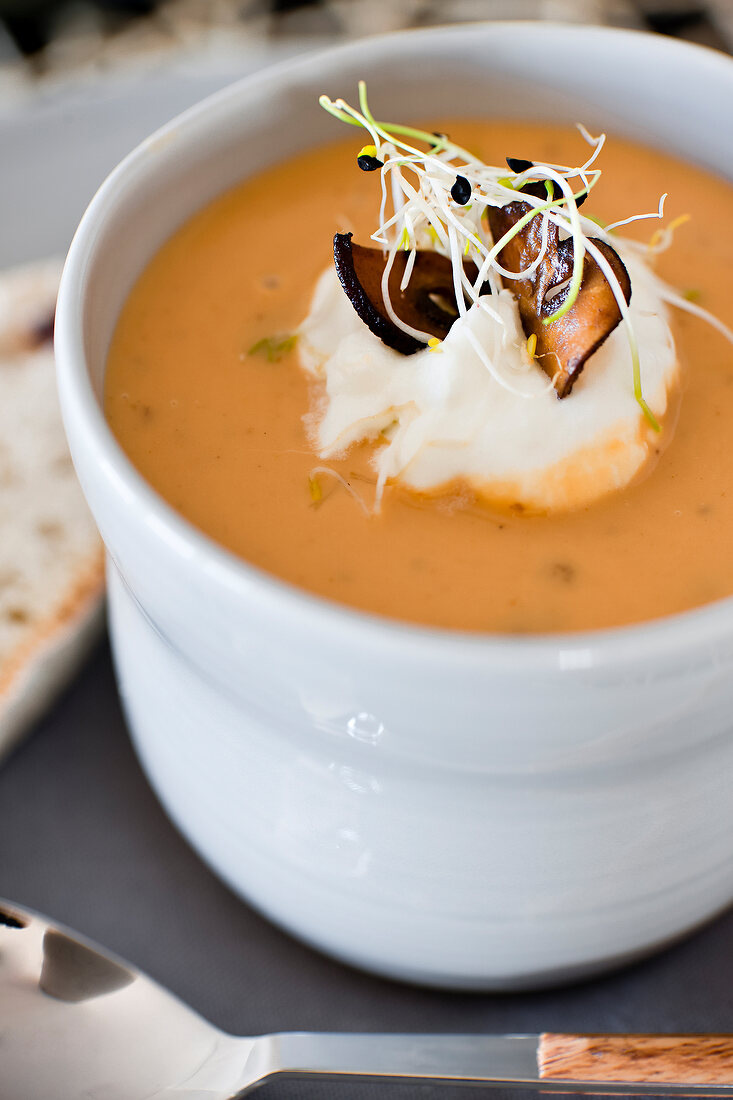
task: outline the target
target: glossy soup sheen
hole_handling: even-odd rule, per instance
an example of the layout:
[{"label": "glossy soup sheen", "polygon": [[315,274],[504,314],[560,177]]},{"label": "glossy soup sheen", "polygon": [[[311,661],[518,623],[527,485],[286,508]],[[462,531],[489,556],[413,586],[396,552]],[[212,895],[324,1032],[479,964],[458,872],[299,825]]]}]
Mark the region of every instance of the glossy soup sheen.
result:
[{"label": "glossy soup sheen", "polygon": [[[237,187],[194,216],[153,258],[124,306],[110,352],[106,386],[106,414],[124,449],[149,482],[192,523],[254,565],[305,589],[358,608],[408,621],[476,631],[523,633],[578,630],[638,622],[688,609],[733,593],[733,346],[698,318],[674,311],[674,330],[683,369],[684,391],[672,442],[643,481],[574,514],[551,517],[493,513],[461,492],[432,501],[389,488],[380,515],[368,517],[340,484],[320,474],[321,500],[313,500],[309,474],[320,461],[309,444],[302,420],[315,397],[292,349],[271,362],[263,351],[249,352],[262,338],[290,335],[307,312],[316,278],[330,261],[333,232],[352,229],[358,242],[367,243],[378,211],[379,177],[357,170],[358,138],[310,152]],[[605,222],[656,209],[661,192],[668,191],[667,220],[688,212],[692,220],[677,230],[673,247],[656,262],[659,274],[731,325],[730,258],[733,251],[733,191],[729,184],[655,151],[612,138],[601,155],[602,179],[587,206]],[[505,155],[580,164],[588,150],[572,127],[440,121],[434,124],[492,163],[503,163]],[[375,490],[368,445],[328,462],[370,504]],[[647,240],[659,223],[646,222],[622,231]]]}]

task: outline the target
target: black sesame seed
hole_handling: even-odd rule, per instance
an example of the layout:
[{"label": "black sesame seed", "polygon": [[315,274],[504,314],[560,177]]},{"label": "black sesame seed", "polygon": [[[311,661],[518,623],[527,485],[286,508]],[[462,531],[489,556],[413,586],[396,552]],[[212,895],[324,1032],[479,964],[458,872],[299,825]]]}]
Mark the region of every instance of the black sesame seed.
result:
[{"label": "black sesame seed", "polygon": [[359,168],[363,171],[368,172],[375,171],[382,167],[384,163],[375,157],[364,154],[357,157],[357,161]]},{"label": "black sesame seed", "polygon": [[506,163],[512,172],[519,174],[535,166],[532,161],[520,158],[510,157],[506,157]]},{"label": "black sesame seed", "polygon": [[451,189],[451,196],[458,205],[466,205],[470,200],[472,192],[471,186],[468,180],[464,176],[458,175]]}]

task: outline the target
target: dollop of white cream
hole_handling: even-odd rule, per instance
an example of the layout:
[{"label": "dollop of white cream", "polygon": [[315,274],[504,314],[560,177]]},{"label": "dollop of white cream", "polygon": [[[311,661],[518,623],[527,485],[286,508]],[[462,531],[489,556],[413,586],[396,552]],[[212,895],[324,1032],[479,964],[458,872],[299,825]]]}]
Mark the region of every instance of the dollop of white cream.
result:
[{"label": "dollop of white cream", "polygon": [[[482,299],[454,324],[439,348],[404,356],[385,346],[360,320],[344,292],[332,267],[319,278],[308,315],[300,327],[298,344],[302,366],[324,385],[324,398],[307,420],[318,452],[324,460],[341,454],[358,441],[376,440],[377,502],[385,483],[394,480],[420,493],[433,494],[458,481],[468,484],[479,497],[500,505],[518,504],[530,511],[558,511],[578,508],[631,482],[658,451],[672,428],[663,425],[661,436],[650,427],[633,395],[631,352],[622,322],[588,361],[570,396],[559,401],[547,375],[529,357],[515,299],[509,290]],[[658,281],[636,251],[613,242],[628,269],[632,286],[630,315],[639,348],[644,396],[658,420],[663,419],[672,392],[678,384],[679,369],[667,309],[658,292]]]}]

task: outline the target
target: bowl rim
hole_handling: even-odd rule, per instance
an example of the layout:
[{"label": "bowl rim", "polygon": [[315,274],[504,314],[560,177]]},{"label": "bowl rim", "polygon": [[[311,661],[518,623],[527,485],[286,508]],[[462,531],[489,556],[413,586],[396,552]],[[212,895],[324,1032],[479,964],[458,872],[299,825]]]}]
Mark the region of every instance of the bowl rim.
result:
[{"label": "bowl rim", "polygon": [[256,601],[271,618],[299,616],[313,636],[337,631],[340,643],[379,644],[385,654],[407,655],[408,646],[415,658],[433,657],[448,665],[498,665],[510,671],[559,669],[573,671],[679,655],[733,638],[733,595],[699,607],[633,624],[563,633],[501,634],[420,624],[363,610],[299,588],[228,550],[175,510],[137,470],[112,433],[95,394],[84,346],[85,301],[82,292],[86,272],[96,259],[96,243],[106,220],[114,218],[116,202],[150,148],[175,132],[178,136],[201,118],[246,95],[251,87],[278,86],[317,66],[320,60],[347,60],[359,52],[394,40],[439,38],[441,44],[478,33],[497,37],[539,30],[543,35],[619,41],[645,40],[645,47],[715,65],[733,85],[733,60],[724,53],[689,42],[637,30],[528,20],[474,22],[389,32],[322,49],[285,60],[237,80],[180,113],[137,145],[107,176],[91,200],[77,228],[65,262],[57,304],[55,343],[58,381],[65,423],[82,424],[86,446],[91,448],[112,490],[139,504],[138,516],[154,516],[156,528],[172,551],[236,598]]}]

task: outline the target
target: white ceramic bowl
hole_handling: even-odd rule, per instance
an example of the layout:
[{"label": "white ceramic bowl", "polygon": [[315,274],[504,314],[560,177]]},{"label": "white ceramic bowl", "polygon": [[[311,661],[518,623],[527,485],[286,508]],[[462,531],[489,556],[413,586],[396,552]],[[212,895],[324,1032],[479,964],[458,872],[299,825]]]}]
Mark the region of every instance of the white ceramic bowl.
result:
[{"label": "white ceramic bowl", "polygon": [[309,596],[236,559],[186,523],[137,474],[110,434],[100,409],[106,354],[120,306],[147,260],[181,222],[224,188],[290,153],[339,137],[336,124],[317,107],[318,93],[351,94],[358,76],[401,118],[478,114],[584,121],[676,152],[733,177],[730,104],[733,100],[733,62],[721,55],[659,37],[600,29],[524,24],[497,24],[413,32],[360,42],[258,74],[207,100],[149,139],[123,162],[96,195],[75,237],[63,280],[56,323],[61,400],[75,464],[109,551],[111,626],[121,690],[139,755],[168,812],[207,861],[244,897],[301,938],[352,963],[400,978],[457,987],[502,989],[535,986],[600,970],[661,945],[709,917],[733,899],[733,711],[733,604],[728,601],[661,622],[609,632],[526,639],[464,635],[382,621]]}]

